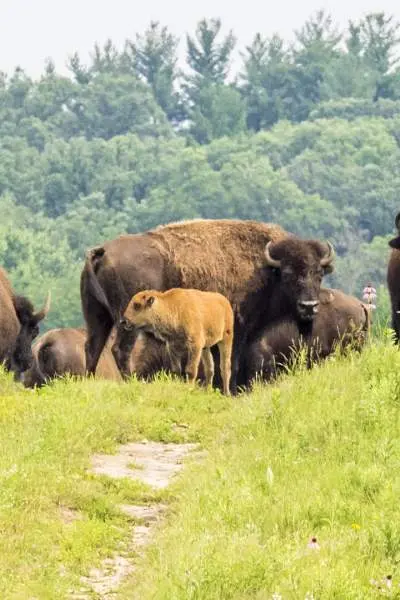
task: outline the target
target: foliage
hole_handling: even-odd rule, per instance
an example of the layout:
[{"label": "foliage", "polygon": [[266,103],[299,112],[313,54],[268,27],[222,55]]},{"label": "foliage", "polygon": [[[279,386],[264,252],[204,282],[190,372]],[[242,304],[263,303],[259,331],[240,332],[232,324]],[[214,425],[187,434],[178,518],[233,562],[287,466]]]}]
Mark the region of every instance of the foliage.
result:
[{"label": "foliage", "polygon": [[331,239],[338,254],[336,273],[326,281],[358,296],[368,279],[378,286],[385,283],[387,244],[397,214],[400,165],[400,108],[397,23],[389,15],[371,13],[339,32],[328,14],[321,10],[307,19],[290,46],[276,34],[268,39],[258,32],[242,55],[243,64],[234,81],[228,74],[236,40],[232,31],[224,32],[221,19],[203,19],[186,41],[187,65],[183,72],[178,68],[177,47],[179,40],[158,22],[151,22],[147,30],[118,50],[110,39],[101,47],[96,43],[88,65],[75,53],[70,59],[71,77],[60,76],[50,59],[37,82],[18,67],[10,78],[2,74],[0,81],[0,205],[2,214],[0,257],[19,293],[28,293],[36,303],[41,303],[46,289],[53,289],[53,308],[45,326],[81,323],[78,282],[86,248],[120,234],[138,232],[169,221],[196,217],[254,219],[277,222],[298,235]]}]

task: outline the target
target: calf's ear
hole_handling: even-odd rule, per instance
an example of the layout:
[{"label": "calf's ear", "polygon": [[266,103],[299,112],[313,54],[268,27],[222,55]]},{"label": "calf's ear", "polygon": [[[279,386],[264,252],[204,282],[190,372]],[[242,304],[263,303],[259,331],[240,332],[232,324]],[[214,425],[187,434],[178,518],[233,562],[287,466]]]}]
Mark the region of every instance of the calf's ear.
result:
[{"label": "calf's ear", "polygon": [[147,300],[146,302],[146,306],[149,307],[153,305],[155,298],[154,296],[150,296]]},{"label": "calf's ear", "polygon": [[399,236],[395,238],[394,238],[388,242],[388,244],[391,248],[396,249],[400,249],[400,236]]}]

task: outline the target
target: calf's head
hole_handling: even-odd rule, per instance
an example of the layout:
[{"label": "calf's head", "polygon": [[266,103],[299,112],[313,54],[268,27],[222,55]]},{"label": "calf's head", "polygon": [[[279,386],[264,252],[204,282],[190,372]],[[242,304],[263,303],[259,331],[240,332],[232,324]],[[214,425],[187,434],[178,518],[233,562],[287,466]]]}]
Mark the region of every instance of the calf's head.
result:
[{"label": "calf's head", "polygon": [[150,290],[139,292],[133,296],[129,303],[121,320],[120,324],[127,330],[129,330],[135,327],[139,328],[148,325],[153,319],[152,315],[154,302],[155,302],[157,293]]},{"label": "calf's head", "polygon": [[33,361],[33,356],[31,347],[32,341],[36,338],[39,333],[39,324],[45,317],[49,311],[50,307],[50,291],[44,306],[40,311],[35,312],[32,303],[26,298],[22,296],[14,296],[14,306],[20,325],[20,329],[14,347],[10,353],[7,362],[7,367],[13,371],[17,380],[21,379],[21,373],[31,368]]},{"label": "calf's head", "polygon": [[294,236],[275,243],[269,242],[265,249],[265,254],[267,265],[275,270],[278,281],[279,294],[288,311],[299,321],[312,321],[319,310],[321,283],[324,275],[333,271],[334,250],[329,241],[325,244],[317,240],[303,240]]}]

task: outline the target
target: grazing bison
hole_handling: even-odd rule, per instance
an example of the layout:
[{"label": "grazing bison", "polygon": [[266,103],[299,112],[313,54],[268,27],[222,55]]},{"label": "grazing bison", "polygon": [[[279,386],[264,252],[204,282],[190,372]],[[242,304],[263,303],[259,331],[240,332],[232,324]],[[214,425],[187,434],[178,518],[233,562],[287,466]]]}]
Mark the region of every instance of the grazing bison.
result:
[{"label": "grazing bison", "polygon": [[[151,334],[140,331],[137,335],[135,343],[132,350],[131,344],[128,344],[128,348],[124,348],[122,344],[117,344],[116,348],[119,354],[120,362],[124,360],[123,364],[129,364],[129,372],[134,373],[137,378],[149,381],[153,379],[155,375],[161,371],[168,373],[173,373],[173,366],[171,362],[171,358],[166,344],[155,337]],[[198,378],[199,382],[204,383],[205,377],[202,363],[200,363]],[[126,332],[124,328],[124,320],[122,320],[122,330],[123,337]],[[182,365],[186,365],[187,356],[182,359]],[[121,356],[124,351],[128,355]]]},{"label": "grazing bison", "polygon": [[231,372],[231,356],[233,341],[234,315],[229,301],[221,294],[190,289],[173,288],[164,292],[153,290],[145,290],[134,295],[126,309],[123,322],[126,329],[134,328],[151,334],[161,341],[166,343],[174,373],[181,375],[182,360],[186,358],[185,371],[190,382],[197,380],[200,361],[203,360],[206,387],[212,384],[214,373],[214,363],[210,348],[218,344],[220,356],[220,367],[224,393],[228,395]]},{"label": "grazing bison", "polygon": [[339,290],[321,290],[320,299],[320,309],[307,336],[303,336],[299,331],[297,323],[292,319],[283,321],[267,326],[263,331],[259,338],[250,345],[246,360],[247,382],[253,380],[257,375],[263,379],[268,380],[272,378],[295,358],[298,351],[302,348],[307,348],[307,366],[328,356],[338,346],[343,349],[350,345],[359,351],[366,341],[371,322],[370,313],[370,308],[355,297],[347,295]]},{"label": "grazing bison", "polygon": [[395,332],[395,339],[398,344],[400,341],[400,212],[396,215],[395,224],[398,234],[396,237],[389,241],[389,245],[392,249],[388,265],[387,278],[388,287],[391,301],[392,319],[392,326]]},{"label": "grazing bison", "polygon": [[35,312],[32,303],[25,297],[16,295],[12,288],[4,269],[0,268],[0,362],[4,363],[5,367],[9,370],[13,372],[16,379],[20,379],[21,373],[30,368],[32,361],[32,357],[31,344],[33,340],[39,333],[39,323],[44,319],[48,312],[50,307],[50,293],[42,310]]},{"label": "grazing bison", "polygon": [[[320,285],[324,274],[331,272],[334,255],[332,246],[316,240],[304,240],[288,233],[277,225],[252,221],[200,219],[161,226],[142,234],[125,235],[88,251],[81,277],[81,293],[82,307],[88,331],[86,350],[88,373],[94,373],[99,357],[114,324],[118,323],[129,301],[136,293],[145,289],[165,290],[178,287],[220,292],[231,302],[235,316],[235,332],[232,365],[231,389],[235,392],[240,359],[249,340],[268,323],[287,316],[295,319],[301,328],[308,328],[318,310]],[[129,374],[129,366],[120,362],[121,356],[128,358],[127,343],[123,354],[115,350],[115,357],[122,373]],[[278,290],[280,299],[279,303],[273,301]],[[128,342],[134,344],[134,334]]]},{"label": "grazing bison", "polygon": [[[52,379],[68,374],[76,376],[84,376],[86,371],[85,364],[85,345],[87,334],[84,328],[62,328],[50,330],[40,337],[33,346],[33,363],[30,369],[23,374],[23,382],[26,387],[39,387]],[[121,376],[108,344],[104,349],[98,363],[96,375],[106,379],[121,380]]]}]

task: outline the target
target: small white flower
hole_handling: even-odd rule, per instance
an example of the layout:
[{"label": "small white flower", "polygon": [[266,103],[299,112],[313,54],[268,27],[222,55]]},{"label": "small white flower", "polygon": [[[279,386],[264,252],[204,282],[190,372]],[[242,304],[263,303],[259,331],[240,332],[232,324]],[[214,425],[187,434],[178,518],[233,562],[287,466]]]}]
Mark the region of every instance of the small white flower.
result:
[{"label": "small white flower", "polygon": [[270,486],[272,486],[274,479],[274,475],[272,470],[270,466],[269,466],[266,471],[266,475],[267,481],[268,482]]}]

